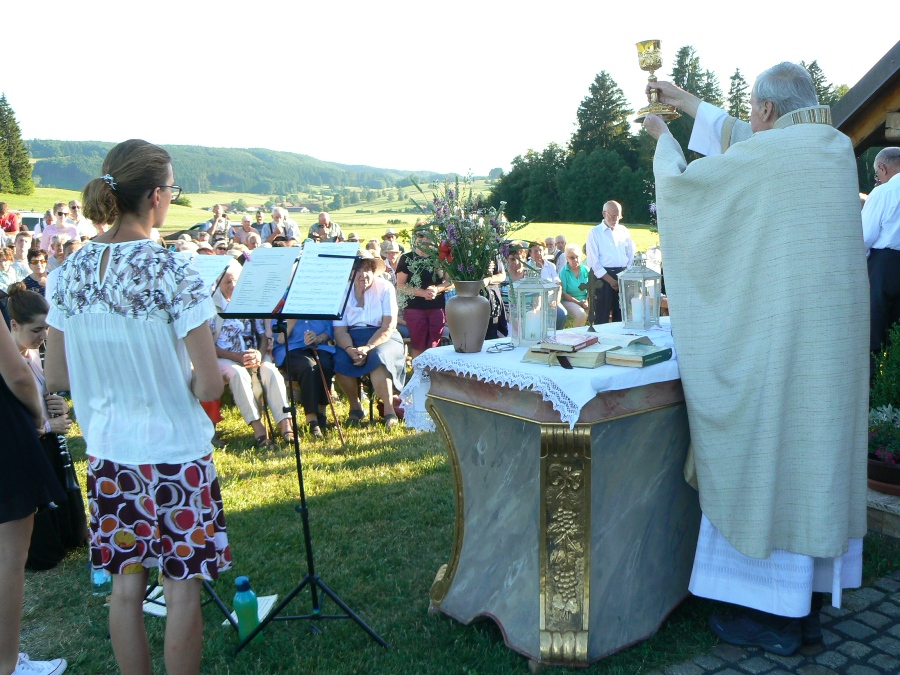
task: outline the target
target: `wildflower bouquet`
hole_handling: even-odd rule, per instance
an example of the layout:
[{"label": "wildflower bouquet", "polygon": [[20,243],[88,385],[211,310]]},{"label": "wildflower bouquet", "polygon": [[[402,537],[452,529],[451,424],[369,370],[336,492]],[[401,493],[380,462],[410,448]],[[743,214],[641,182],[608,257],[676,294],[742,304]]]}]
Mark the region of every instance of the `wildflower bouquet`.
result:
[{"label": "wildflower bouquet", "polygon": [[[471,187],[465,197],[461,194],[459,178],[452,185],[448,181],[436,192],[427,207],[431,217],[422,225],[417,226],[416,232],[423,235],[413,243],[425,256],[427,265],[436,270],[442,270],[452,281],[479,281],[493,274],[493,263],[500,253],[507,234],[522,228],[527,224],[523,222],[509,223],[503,213],[506,202],[500,202],[500,209],[492,207],[479,208],[472,197]],[[413,181],[416,188],[424,195],[422,188]]]},{"label": "wildflower bouquet", "polygon": [[889,406],[884,406],[871,410],[869,416],[869,436],[868,440],[869,458],[878,460],[890,464],[900,464],[900,409],[896,409]]}]

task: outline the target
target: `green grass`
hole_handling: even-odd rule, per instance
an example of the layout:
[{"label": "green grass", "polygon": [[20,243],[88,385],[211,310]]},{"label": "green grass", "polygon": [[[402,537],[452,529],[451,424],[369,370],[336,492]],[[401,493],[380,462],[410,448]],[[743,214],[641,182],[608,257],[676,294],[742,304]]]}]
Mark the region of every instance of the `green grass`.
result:
[{"label": "green grass", "polygon": [[[348,445],[342,449],[333,430],[322,445],[301,438],[305,480],[317,569],[323,579],[392,646],[382,650],[351,621],[321,621],[322,634],[310,634],[308,621],[276,622],[236,658],[230,655],[237,639],[231,630],[220,626],[222,618],[212,605],[205,608],[203,673],[363,673],[394,675],[398,673],[476,675],[528,672],[524,658],[504,646],[499,629],[489,620],[466,627],[442,615],[428,615],[429,591],[436,570],[450,558],[454,511],[452,481],[443,442],[436,433],[412,433],[402,428],[387,434],[380,425],[346,430]],[[294,508],[299,501],[294,456],[285,445],[267,453],[251,448],[251,432],[232,405],[223,405],[225,420],[218,426],[229,446],[215,455],[222,488],[234,565],[214,586],[230,606],[236,575],[248,574],[257,593],[286,595],[302,578],[306,570],[300,519]],[[69,555],[55,571],[28,574],[22,637],[23,649],[37,658],[66,656],[73,674],[116,672],[108,632],[108,612],[100,599],[90,596],[85,549]],[[636,675],[686,660],[709,650],[716,643],[705,624],[716,603],[691,597],[677,608],[654,637],[594,664],[588,672],[606,675]],[[869,535],[864,548],[866,583],[900,568],[900,545],[891,538]],[[155,672],[162,672],[163,620],[147,616]],[[83,442],[74,425],[71,443],[82,479],[86,471]],[[289,605],[289,613],[307,613],[312,605],[306,590]],[[324,612],[337,610],[329,601],[323,601]],[[585,671],[562,668],[553,672],[572,673]],[[345,418],[347,409],[340,403],[338,412]]]}]

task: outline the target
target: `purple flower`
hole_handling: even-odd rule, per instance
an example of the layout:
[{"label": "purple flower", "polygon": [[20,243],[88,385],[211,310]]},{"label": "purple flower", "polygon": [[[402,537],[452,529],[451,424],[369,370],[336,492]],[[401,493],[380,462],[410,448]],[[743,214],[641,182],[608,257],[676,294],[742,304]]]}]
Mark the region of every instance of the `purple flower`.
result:
[{"label": "purple flower", "polygon": [[492,227],[496,227],[497,223],[497,221],[493,218],[491,218],[489,222]]},{"label": "purple flower", "polygon": [[649,206],[649,211],[652,213],[656,213],[657,211],[657,206],[655,203],[651,203]]},{"label": "purple flower", "polygon": [[452,188],[448,190],[448,200],[453,200],[455,197],[455,192]]},{"label": "purple flower", "polygon": [[471,274],[474,272],[474,268],[472,265],[468,265],[470,266],[467,266],[467,271],[470,275]]},{"label": "purple flower", "polygon": [[464,268],[462,264],[459,264],[457,268],[459,272],[463,272],[464,270]]},{"label": "purple flower", "polygon": [[510,253],[509,246],[506,242],[500,246],[500,251],[501,257],[505,258],[509,258],[508,257]]}]

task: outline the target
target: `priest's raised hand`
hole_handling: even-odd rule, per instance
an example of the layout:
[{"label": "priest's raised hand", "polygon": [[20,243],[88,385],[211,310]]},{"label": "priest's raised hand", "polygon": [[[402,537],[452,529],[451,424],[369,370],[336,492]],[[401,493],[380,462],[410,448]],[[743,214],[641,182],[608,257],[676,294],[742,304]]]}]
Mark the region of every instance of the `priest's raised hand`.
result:
[{"label": "priest's raised hand", "polygon": [[654,114],[647,114],[643,122],[643,127],[654,139],[658,140],[661,136],[669,131],[666,124],[662,118]]},{"label": "priest's raised hand", "polygon": [[656,90],[659,102],[676,107],[692,117],[696,117],[697,110],[701,101],[698,97],[667,81],[657,81],[655,82],[648,82],[645,92],[647,96],[648,102],[652,102],[651,97],[651,91]]}]

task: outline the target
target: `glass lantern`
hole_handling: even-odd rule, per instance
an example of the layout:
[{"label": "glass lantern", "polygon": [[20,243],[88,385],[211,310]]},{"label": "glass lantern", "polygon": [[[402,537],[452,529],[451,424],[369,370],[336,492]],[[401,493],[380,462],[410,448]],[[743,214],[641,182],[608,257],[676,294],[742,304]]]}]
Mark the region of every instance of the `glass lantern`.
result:
[{"label": "glass lantern", "polygon": [[618,275],[620,307],[623,319],[623,328],[647,330],[651,328],[660,326],[659,321],[661,286],[661,275],[646,265],[646,259],[638,252],[634,259],[633,265]]},{"label": "glass lantern", "polygon": [[540,272],[529,264],[524,263],[525,275],[521,280],[511,283],[509,292],[510,302],[511,324],[510,337],[515,346],[533,346],[546,339],[555,335],[557,314],[556,305],[558,286],[553,282],[541,278]]}]

